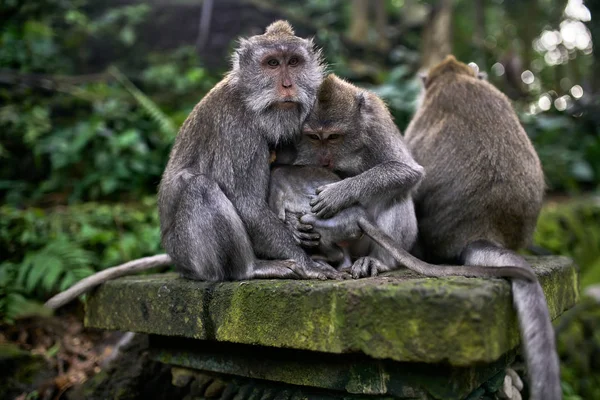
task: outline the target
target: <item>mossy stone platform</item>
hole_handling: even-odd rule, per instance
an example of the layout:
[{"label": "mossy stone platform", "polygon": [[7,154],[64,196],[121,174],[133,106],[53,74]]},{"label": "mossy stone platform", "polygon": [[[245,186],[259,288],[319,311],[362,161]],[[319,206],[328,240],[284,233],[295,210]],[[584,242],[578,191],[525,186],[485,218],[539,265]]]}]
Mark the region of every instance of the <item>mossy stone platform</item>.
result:
[{"label": "mossy stone platform", "polygon": [[[164,362],[196,369],[290,384],[365,394],[391,395],[397,398],[422,398],[461,399],[503,370],[510,362],[519,343],[519,334],[508,281],[502,279],[446,278],[425,278],[405,269],[375,278],[341,281],[260,280],[243,282],[209,283],[185,280],[174,274],[132,276],[106,283],[96,290],[87,301],[85,322],[88,327],[149,333],[158,358]],[[577,271],[571,260],[564,257],[536,257],[530,259],[544,289],[552,318],[556,317],[576,303],[579,297]]]}]

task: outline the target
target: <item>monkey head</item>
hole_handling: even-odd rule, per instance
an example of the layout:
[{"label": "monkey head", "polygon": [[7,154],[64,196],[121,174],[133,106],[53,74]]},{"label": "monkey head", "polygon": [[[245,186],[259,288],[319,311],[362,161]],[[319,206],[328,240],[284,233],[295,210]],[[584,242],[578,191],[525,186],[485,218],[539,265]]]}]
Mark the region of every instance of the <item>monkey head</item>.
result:
[{"label": "monkey head", "polygon": [[457,60],[453,55],[448,55],[444,60],[432,68],[428,73],[421,76],[422,81],[425,89],[429,89],[431,85],[441,77],[452,75],[459,75],[476,78],[478,77],[478,70]]},{"label": "monkey head", "polygon": [[370,139],[367,133],[370,125],[378,120],[378,113],[388,111],[378,97],[343,80],[331,73],[324,80],[319,89],[317,96],[317,102],[302,127],[302,134],[297,144],[297,153],[294,165],[316,165],[331,169],[341,175],[352,174],[353,170],[359,167],[361,160],[355,159],[364,147],[364,143]]},{"label": "monkey head", "polygon": [[284,129],[292,129],[295,134],[316,100],[316,93],[323,76],[323,64],[320,51],[315,48],[313,41],[295,36],[293,29],[287,21],[278,21],[268,26],[264,34],[241,39],[233,57],[233,67],[231,73],[232,81],[240,88],[242,99],[248,108],[265,120],[265,130],[277,129],[277,125],[288,124]]},{"label": "monkey head", "polygon": [[417,101],[417,109],[420,109],[428,95],[433,96],[432,92],[437,92],[440,88],[444,86],[443,82],[459,80],[466,80],[475,79],[487,82],[488,78],[487,74],[479,70],[478,66],[473,63],[468,65],[459,61],[452,55],[448,55],[443,61],[433,67],[426,73],[419,74],[423,87],[423,89],[419,95]]}]

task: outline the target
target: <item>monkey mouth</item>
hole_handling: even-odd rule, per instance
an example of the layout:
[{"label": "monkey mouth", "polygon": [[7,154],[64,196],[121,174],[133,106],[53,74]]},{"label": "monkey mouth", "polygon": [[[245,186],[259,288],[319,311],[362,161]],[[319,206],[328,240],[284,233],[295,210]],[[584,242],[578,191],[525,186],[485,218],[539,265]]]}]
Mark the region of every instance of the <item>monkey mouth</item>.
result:
[{"label": "monkey mouth", "polygon": [[296,101],[289,99],[291,100],[286,100],[280,101],[275,104],[276,107],[282,109],[293,109],[297,107],[299,103]]}]

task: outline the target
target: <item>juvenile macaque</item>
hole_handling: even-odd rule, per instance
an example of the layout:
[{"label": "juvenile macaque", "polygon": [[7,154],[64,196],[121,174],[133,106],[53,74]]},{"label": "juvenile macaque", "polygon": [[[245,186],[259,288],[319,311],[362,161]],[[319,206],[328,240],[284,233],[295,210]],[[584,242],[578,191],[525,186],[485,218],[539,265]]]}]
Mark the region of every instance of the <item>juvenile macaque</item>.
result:
[{"label": "juvenile macaque", "polygon": [[427,276],[511,277],[532,280],[536,280],[535,274],[530,270],[517,267],[494,268],[471,266],[445,266],[428,264],[412,256],[378,227],[363,207],[359,205],[354,205],[344,209],[328,219],[322,219],[311,213],[310,202],[318,186],[341,181],[336,174],[326,168],[311,166],[277,166],[272,170],[269,198],[269,204],[281,220],[287,220],[296,226],[300,224],[309,225],[321,238],[315,250],[315,256],[328,262],[340,264],[339,268],[348,268],[352,265],[351,254],[366,248],[360,244],[363,233],[383,248],[401,265]]},{"label": "juvenile macaque", "polygon": [[[434,262],[459,262],[463,264],[494,267],[509,265],[531,270],[530,265],[514,251],[526,245],[533,233],[542,203],[545,185],[542,169],[537,155],[506,96],[486,81],[478,78],[474,70],[450,57],[434,68],[424,80],[425,93],[421,106],[406,131],[405,138],[416,160],[425,168],[426,174],[415,196],[420,239],[420,249],[426,260]],[[519,319],[531,385],[531,400],[557,400],[561,398],[558,357],[555,348],[554,333],[542,288],[537,281],[513,280],[512,284],[513,300]]]},{"label": "juvenile macaque", "polygon": [[[381,99],[371,92],[360,89],[331,74],[325,78],[318,92],[318,101],[303,126],[301,138],[295,143],[294,164],[318,166],[329,169],[338,175],[343,180],[319,186],[316,190],[316,195],[311,204],[313,213],[320,218],[328,218],[353,205],[362,205],[377,226],[385,233],[402,249],[410,250],[416,242],[417,225],[411,193],[422,178],[423,169],[411,156],[387,108]],[[353,277],[371,276],[398,265],[398,261],[389,252],[378,245],[363,241],[368,247],[358,252],[364,254],[351,267]]]},{"label": "juvenile macaque", "polygon": [[241,40],[233,58],[233,67],[226,77],[210,91],[194,109],[183,124],[177,137],[159,187],[158,203],[163,245],[180,273],[188,278],[207,281],[237,280],[259,278],[328,278],[341,277],[331,266],[317,265],[296,242],[288,229],[269,209],[266,202],[269,178],[269,149],[280,141],[296,137],[316,98],[316,92],[322,80],[322,67],[319,52],[315,51],[312,41],[296,37],[288,22],[278,21],[269,26],[264,34]]}]

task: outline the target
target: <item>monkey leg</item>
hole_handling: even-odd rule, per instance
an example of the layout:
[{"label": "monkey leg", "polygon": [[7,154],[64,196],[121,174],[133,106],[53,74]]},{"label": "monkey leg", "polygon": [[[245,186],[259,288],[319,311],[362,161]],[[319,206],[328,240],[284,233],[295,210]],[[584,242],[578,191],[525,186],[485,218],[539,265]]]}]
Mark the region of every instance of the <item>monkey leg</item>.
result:
[{"label": "monkey leg", "polygon": [[[372,205],[369,210],[375,221],[375,225],[390,237],[396,245],[405,250],[410,251],[414,246],[417,240],[418,229],[416,216],[413,201],[409,198],[400,201],[384,202]],[[389,252],[379,245],[372,243],[371,251],[369,256],[380,261],[380,264],[391,267],[395,267],[399,266],[398,261]]]},{"label": "monkey leg", "polygon": [[163,234],[163,242],[168,254],[172,257],[179,272],[184,276],[191,279],[207,281],[240,280],[256,278],[281,278],[298,277],[289,269],[290,261],[283,260],[263,261],[257,260],[249,237],[242,221],[232,203],[213,180],[205,176],[186,173],[179,179],[184,179],[172,226]]}]

